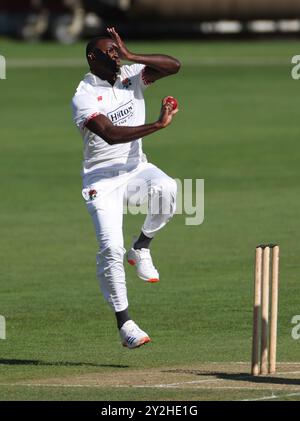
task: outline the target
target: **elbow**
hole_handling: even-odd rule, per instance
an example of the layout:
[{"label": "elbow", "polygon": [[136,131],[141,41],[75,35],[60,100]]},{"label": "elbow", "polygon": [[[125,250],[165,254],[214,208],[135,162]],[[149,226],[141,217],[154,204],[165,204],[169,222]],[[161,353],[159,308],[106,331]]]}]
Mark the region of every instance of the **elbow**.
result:
[{"label": "elbow", "polygon": [[172,70],[172,74],[174,74],[178,73],[181,67],[181,63],[178,59],[174,59],[173,69]]},{"label": "elbow", "polygon": [[110,137],[103,137],[103,138],[106,142],[107,143],[110,145],[112,145],[116,143],[116,141]]},{"label": "elbow", "polygon": [[102,133],[102,138],[106,143],[110,145],[115,145],[113,144],[117,143],[118,139],[112,134],[114,133],[106,132],[104,133]]},{"label": "elbow", "polygon": [[103,130],[100,136],[106,143],[110,145],[114,145],[122,142],[123,139],[122,134],[121,132],[120,134],[120,128],[111,124],[110,124]]}]

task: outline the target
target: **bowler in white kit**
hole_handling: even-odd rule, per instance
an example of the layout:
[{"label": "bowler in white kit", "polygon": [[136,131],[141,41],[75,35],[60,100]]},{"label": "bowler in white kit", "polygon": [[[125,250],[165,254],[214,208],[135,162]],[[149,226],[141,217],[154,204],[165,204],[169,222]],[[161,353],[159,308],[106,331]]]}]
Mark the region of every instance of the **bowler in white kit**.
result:
[{"label": "bowler in white kit", "polygon": [[[83,187],[82,192],[88,211],[92,218],[99,247],[96,257],[97,275],[104,298],[108,302],[115,314],[122,344],[131,349],[136,348],[150,341],[150,336],[131,319],[129,314],[125,272],[123,262],[125,252],[122,226],[124,205],[135,198],[138,185],[139,197],[148,200],[148,211],[139,236],[134,241],[126,256],[127,262],[135,266],[139,278],[146,282],[159,282],[159,274],[153,263],[149,249],[150,243],[159,230],[163,228],[175,213],[177,185],[175,181],[154,165],[148,162],[142,150],[142,138],[168,126],[177,112],[165,99],[162,103],[159,118],[153,123],[145,124],[145,105],[143,93],[146,88],[158,79],[178,73],[181,63],[173,57],[156,54],[135,54],[129,51],[114,28],[107,28],[109,36],[95,38],[87,44],[86,55],[90,70],[79,84],[72,100],[73,119],[83,138],[84,156],[82,169]],[[135,64],[121,66],[121,60],[125,60]]]}]

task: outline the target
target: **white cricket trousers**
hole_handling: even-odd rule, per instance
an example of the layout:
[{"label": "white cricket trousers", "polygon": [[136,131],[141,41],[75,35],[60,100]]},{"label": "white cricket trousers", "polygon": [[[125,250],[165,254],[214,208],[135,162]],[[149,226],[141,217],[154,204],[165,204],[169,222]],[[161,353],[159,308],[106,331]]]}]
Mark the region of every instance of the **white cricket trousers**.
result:
[{"label": "white cricket trousers", "polygon": [[148,211],[141,231],[148,237],[153,238],[158,231],[163,228],[174,214],[176,209],[176,201],[177,185],[175,181],[155,166],[147,162],[142,162],[133,170],[119,174],[116,170],[108,170],[103,172],[98,181],[84,188],[82,193],[86,200],[86,204],[94,224],[99,249],[96,257],[97,275],[104,298],[110,305],[115,313],[125,310],[128,306],[127,291],[123,261],[125,252],[123,234],[123,213],[124,202],[136,204],[148,200]]}]

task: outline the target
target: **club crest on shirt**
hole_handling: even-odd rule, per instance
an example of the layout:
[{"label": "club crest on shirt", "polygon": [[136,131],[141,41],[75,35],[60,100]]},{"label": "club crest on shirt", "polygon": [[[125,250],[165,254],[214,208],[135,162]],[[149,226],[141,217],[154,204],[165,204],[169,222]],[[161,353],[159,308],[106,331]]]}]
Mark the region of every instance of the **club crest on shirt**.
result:
[{"label": "club crest on shirt", "polygon": [[88,190],[90,191],[88,192],[90,200],[94,200],[97,196],[97,191],[94,189],[90,189],[92,190]]},{"label": "club crest on shirt", "polygon": [[128,89],[132,84],[132,83],[130,78],[125,78],[127,79],[122,80],[122,84],[125,89]]}]

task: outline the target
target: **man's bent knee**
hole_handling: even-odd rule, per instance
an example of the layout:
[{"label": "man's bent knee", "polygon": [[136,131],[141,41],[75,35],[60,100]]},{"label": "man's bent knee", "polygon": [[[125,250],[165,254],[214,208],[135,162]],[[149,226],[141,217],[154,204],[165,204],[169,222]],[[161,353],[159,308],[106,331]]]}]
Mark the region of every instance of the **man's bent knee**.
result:
[{"label": "man's bent knee", "polygon": [[159,183],[155,183],[151,188],[150,193],[151,203],[150,210],[152,214],[169,215],[170,218],[175,213],[176,207],[177,188],[177,184],[175,180],[169,177],[159,180]]}]

